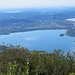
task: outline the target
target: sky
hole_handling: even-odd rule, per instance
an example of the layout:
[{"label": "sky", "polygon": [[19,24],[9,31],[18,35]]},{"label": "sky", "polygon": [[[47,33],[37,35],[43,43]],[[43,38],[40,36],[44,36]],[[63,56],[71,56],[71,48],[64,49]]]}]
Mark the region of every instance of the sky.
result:
[{"label": "sky", "polygon": [[23,8],[36,7],[75,7],[75,0],[0,0],[0,8]]}]

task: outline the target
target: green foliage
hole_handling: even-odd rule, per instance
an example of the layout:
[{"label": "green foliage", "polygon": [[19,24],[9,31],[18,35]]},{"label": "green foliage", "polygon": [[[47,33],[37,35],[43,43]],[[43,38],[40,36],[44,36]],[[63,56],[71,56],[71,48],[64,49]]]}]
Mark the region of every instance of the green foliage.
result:
[{"label": "green foliage", "polygon": [[63,54],[65,53],[61,51],[63,50],[55,50],[51,53],[48,53],[44,51],[38,51],[36,50],[32,51],[28,51],[28,49],[22,47],[21,49],[20,46],[17,46],[15,47],[11,45],[9,47],[5,46],[1,46],[2,50],[1,52],[0,50],[0,75],[74,75],[75,71],[75,52],[74,52],[71,54],[69,50],[67,54]]},{"label": "green foliage", "polygon": [[75,75],[75,73],[71,73],[68,75]]}]

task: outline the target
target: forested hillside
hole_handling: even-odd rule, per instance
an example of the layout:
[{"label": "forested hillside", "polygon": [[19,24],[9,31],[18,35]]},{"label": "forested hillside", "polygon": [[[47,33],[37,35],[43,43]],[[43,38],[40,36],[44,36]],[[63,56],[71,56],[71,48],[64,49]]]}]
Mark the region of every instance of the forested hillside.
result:
[{"label": "forested hillside", "polygon": [[51,53],[49,53],[45,51],[36,51],[38,50],[29,51],[28,49],[21,47],[20,49],[20,46],[17,46],[15,47],[11,45],[9,46],[2,45],[4,46],[0,46],[0,75],[75,75],[74,72],[75,74],[75,52],[71,53],[70,52],[69,50],[67,54],[65,54],[62,50],[58,49],[60,50],[55,50]]},{"label": "forested hillside", "polygon": [[[27,31],[40,30],[55,29],[67,29],[65,30],[75,29],[75,21],[70,21],[66,19],[73,18],[75,18],[75,8],[67,8],[63,9],[65,8],[61,9],[63,8],[59,9],[51,9],[47,8],[45,9],[28,9],[30,10],[25,9],[21,10],[19,9],[20,12],[14,12],[17,10],[13,11],[14,10],[6,11],[0,11],[0,34],[8,34],[18,32],[23,32]],[[67,36],[68,35],[70,36],[68,32]],[[71,34],[72,36],[72,33]],[[75,37],[75,34],[74,35]]]}]

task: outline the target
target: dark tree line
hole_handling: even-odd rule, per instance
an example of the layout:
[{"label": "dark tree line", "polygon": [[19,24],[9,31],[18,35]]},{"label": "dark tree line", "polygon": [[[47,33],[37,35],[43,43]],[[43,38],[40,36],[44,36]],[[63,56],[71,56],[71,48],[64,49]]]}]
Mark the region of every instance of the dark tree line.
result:
[{"label": "dark tree line", "polygon": [[74,72],[75,74],[75,52],[74,52],[71,54],[69,50],[67,54],[65,54],[62,50],[58,49],[60,50],[55,50],[51,53],[49,53],[45,51],[40,51],[36,50],[30,51],[27,49],[22,47],[21,49],[19,46],[13,47],[15,46],[10,45],[9,47],[5,46],[1,46],[0,49],[1,49],[0,52],[0,75],[75,75]]}]

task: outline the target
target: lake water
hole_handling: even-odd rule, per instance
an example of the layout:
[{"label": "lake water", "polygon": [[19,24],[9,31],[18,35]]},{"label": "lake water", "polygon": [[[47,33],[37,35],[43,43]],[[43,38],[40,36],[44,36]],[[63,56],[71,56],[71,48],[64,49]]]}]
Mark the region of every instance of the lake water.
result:
[{"label": "lake water", "polygon": [[68,18],[70,19],[66,19],[69,21],[75,21],[75,18]]},{"label": "lake water", "polygon": [[6,45],[7,45],[11,44],[15,46],[18,45],[20,45],[29,49],[30,50],[44,50],[48,52],[51,52],[55,49],[61,49],[65,52],[67,52],[69,50],[74,51],[75,49],[75,41],[74,43],[75,38],[73,37],[68,36],[66,35],[62,37],[60,37],[60,34],[63,34],[61,33],[65,34],[66,30],[39,30],[35,31],[23,32],[16,33],[12,33],[8,35],[0,35],[0,43],[1,45],[3,41]]}]

